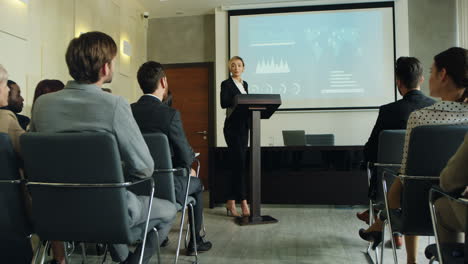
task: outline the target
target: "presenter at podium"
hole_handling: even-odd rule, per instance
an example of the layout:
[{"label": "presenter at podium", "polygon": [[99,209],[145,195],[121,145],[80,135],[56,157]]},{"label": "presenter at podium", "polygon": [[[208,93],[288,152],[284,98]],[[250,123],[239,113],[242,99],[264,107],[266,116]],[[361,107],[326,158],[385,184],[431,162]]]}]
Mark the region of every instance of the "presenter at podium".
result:
[{"label": "presenter at podium", "polygon": [[231,77],[221,83],[221,107],[226,109],[226,117],[223,130],[226,143],[227,143],[231,170],[231,175],[226,175],[225,184],[225,188],[224,192],[227,199],[226,205],[227,215],[240,216],[237,212],[235,204],[236,200],[241,202],[242,216],[249,216],[250,212],[247,200],[246,173],[245,174],[246,152],[248,143],[249,119],[244,116],[231,116],[233,109],[233,102],[236,95],[248,93],[248,84],[241,77],[244,70],[244,62],[241,57],[235,56],[229,60],[228,66]]}]

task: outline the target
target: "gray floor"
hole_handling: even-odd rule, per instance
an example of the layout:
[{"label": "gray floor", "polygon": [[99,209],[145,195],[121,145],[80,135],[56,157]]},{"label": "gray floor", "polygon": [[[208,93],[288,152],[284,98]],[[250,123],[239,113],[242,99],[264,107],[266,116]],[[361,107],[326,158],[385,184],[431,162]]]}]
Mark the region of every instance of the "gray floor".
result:
[{"label": "gray floor", "polygon": [[[199,264],[246,263],[267,264],[290,263],[369,263],[364,253],[367,244],[357,236],[358,229],[366,226],[355,217],[356,212],[364,210],[362,208],[317,206],[292,206],[266,205],[262,210],[262,214],[270,215],[276,217],[280,222],[276,224],[243,227],[236,225],[231,217],[227,217],[224,208],[205,209],[205,218],[207,229],[207,238],[215,245],[211,251],[199,255]],[[176,223],[170,234],[170,245],[162,250],[162,263],[172,263],[175,254],[178,226]],[[421,238],[420,243],[420,252],[419,263],[428,263],[422,253],[428,242],[428,238]],[[393,259],[390,248],[384,252],[385,263],[392,263]],[[406,263],[404,248],[398,251],[400,263]],[[184,255],[183,250],[179,263],[189,263],[192,258]],[[87,263],[100,263],[99,258],[90,256]],[[73,263],[80,263],[80,258],[77,254],[72,257]],[[158,263],[155,255],[150,263]],[[106,263],[112,263],[109,257]]]}]

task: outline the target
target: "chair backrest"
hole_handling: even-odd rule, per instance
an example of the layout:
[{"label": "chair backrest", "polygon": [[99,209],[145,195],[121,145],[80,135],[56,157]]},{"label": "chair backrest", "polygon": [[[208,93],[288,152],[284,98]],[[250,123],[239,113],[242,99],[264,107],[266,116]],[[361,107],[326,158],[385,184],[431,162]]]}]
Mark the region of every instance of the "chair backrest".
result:
[{"label": "chair backrest", "polygon": [[283,130],[282,132],[284,144],[286,146],[304,146],[306,145],[306,141],[305,132],[304,130]]},{"label": "chair backrest", "polygon": [[32,228],[26,212],[24,192],[21,185],[17,157],[8,134],[0,133],[0,166],[1,170],[0,177],[0,208],[2,208],[2,212],[0,214],[0,240],[7,239],[15,239],[24,238],[32,233]]},{"label": "chair backrest", "polygon": [[[411,133],[407,160],[406,175],[415,176],[431,176],[438,177],[450,158],[451,158],[463,141],[465,135],[468,131],[468,126],[456,125],[433,125],[416,127]],[[433,232],[428,204],[428,199],[429,191],[432,185],[438,184],[438,180],[405,179],[403,189],[402,197],[403,225],[402,232],[406,234],[423,235],[432,235]]]},{"label": "chair backrest", "polygon": [[[380,132],[379,137],[378,149],[377,158],[377,162],[383,164],[401,164],[406,131],[407,130],[384,130]],[[380,184],[381,182],[383,170],[388,170],[392,171],[396,173],[399,169],[399,167],[381,166],[377,166],[374,171],[374,176],[379,184],[377,184],[376,202],[378,203],[384,201],[382,185]],[[391,185],[393,181],[392,178],[387,178],[387,186]]]},{"label": "chair backrest", "polygon": [[115,138],[110,134],[102,132],[84,132],[82,133],[26,133],[20,138],[22,154],[29,183],[28,185],[33,201],[33,221],[35,230],[42,240],[74,241],[120,243],[130,243],[135,241],[134,235],[129,231],[129,215],[127,203],[127,190],[123,187],[67,187],[56,185],[31,185],[31,182],[81,184],[120,184],[124,182],[124,178],[120,156]]},{"label": "chair backrest", "polygon": [[333,146],[335,141],[335,139],[334,134],[307,134],[306,137],[306,144],[312,146]]},{"label": "chair backrest", "polygon": [[[155,170],[173,169],[170,146],[166,135],[162,133],[158,132],[159,133],[154,133],[142,134],[147,144],[155,164]],[[155,183],[155,196],[162,199],[168,200],[176,204],[174,181],[174,173],[169,171],[167,172],[155,172],[153,176]]]}]

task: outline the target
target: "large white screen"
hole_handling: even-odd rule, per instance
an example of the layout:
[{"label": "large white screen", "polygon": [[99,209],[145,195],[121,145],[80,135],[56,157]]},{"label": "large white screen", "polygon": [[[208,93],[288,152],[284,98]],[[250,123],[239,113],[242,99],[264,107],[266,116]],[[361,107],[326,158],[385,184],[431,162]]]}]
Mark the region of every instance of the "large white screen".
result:
[{"label": "large white screen", "polygon": [[280,93],[283,101],[282,109],[330,108],[354,108],[375,107],[395,100],[394,67],[394,50],[393,11],[392,7],[377,8],[350,9],[344,10],[298,12],[230,16],[230,56],[237,55],[243,58],[246,64],[243,79],[249,83],[249,93]]}]

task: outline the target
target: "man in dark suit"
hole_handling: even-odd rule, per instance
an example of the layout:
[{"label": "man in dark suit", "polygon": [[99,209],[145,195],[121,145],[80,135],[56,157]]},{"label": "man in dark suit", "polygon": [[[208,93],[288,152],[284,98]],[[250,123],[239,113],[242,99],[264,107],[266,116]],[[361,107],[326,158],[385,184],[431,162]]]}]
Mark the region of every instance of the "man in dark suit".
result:
[{"label": "man in dark suit", "polygon": [[[168,95],[168,85],[164,70],[161,64],[153,61],[150,61],[143,64],[139,69],[137,76],[140,87],[144,94],[137,102],[132,104],[131,106],[134,117],[142,133],[162,132],[167,136],[173,155],[173,166],[186,168],[188,172],[192,172],[191,166],[194,160],[194,153],[186,138],[183,127],[179,111],[162,102]],[[189,194],[196,199],[196,206],[194,207],[195,225],[195,234],[197,245],[198,252],[208,251],[212,246],[211,242],[203,240],[200,235],[200,231],[203,219],[203,202],[202,198],[203,186],[199,178],[194,177],[190,178]],[[186,191],[185,188],[188,177],[175,175],[174,179],[174,183],[176,191],[176,199],[179,204],[183,204]],[[188,248],[187,255],[194,255],[193,234]],[[193,172],[190,176],[195,176]]]},{"label": "man in dark suit", "polygon": [[[406,129],[407,122],[410,114],[414,111],[432,105],[436,101],[424,95],[420,90],[420,85],[424,82],[423,71],[423,67],[421,63],[417,58],[411,57],[399,57],[395,67],[396,83],[399,93],[404,97],[395,102],[384,105],[380,107],[378,117],[367,143],[364,145],[364,154],[365,162],[377,162],[378,140],[380,132],[384,130],[395,129]],[[376,187],[377,186],[376,177],[372,177],[369,189],[369,198],[375,197]],[[358,218],[364,221],[368,218],[368,210],[362,213],[358,213]],[[401,246],[401,238],[395,241]]]},{"label": "man in dark suit", "polygon": [[0,109],[4,109],[12,111],[16,116],[21,127],[22,127],[25,131],[30,121],[30,118],[26,116],[19,114],[23,109],[24,103],[23,105],[24,99],[21,95],[21,90],[18,84],[12,80],[8,80],[7,82],[7,86],[8,86],[10,90],[8,98],[8,106],[7,106],[0,108]]}]

